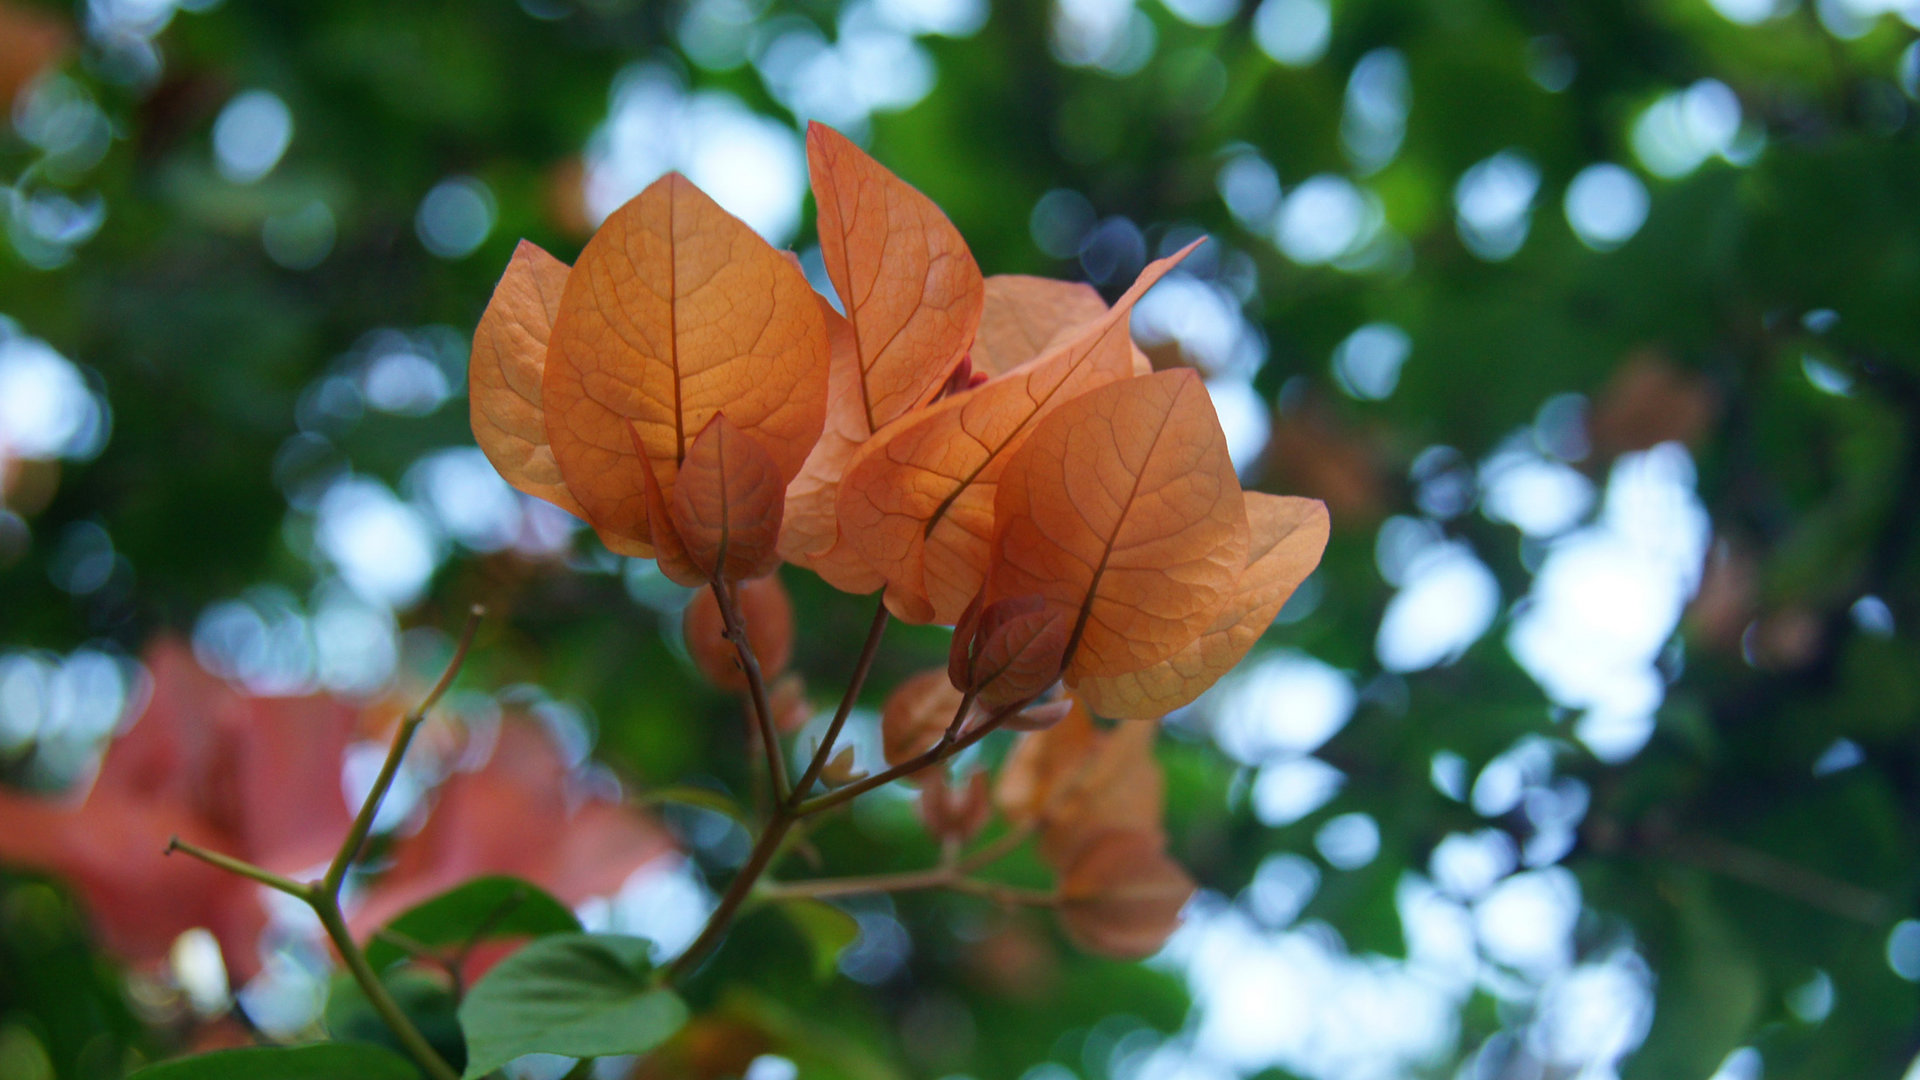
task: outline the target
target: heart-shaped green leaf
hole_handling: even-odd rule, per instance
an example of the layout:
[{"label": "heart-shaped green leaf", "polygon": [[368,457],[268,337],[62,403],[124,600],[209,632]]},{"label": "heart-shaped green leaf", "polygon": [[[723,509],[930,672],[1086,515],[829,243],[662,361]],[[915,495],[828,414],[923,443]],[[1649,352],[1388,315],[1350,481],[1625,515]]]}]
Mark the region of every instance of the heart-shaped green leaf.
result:
[{"label": "heart-shaped green leaf", "polygon": [[[579,922],[565,905],[534,884],[506,876],[488,876],[473,879],[410,908],[389,923],[385,930],[412,943],[429,946],[457,946],[482,940],[579,931]],[[376,934],[365,950],[368,961],[376,970],[382,970],[406,955],[398,940]]]},{"label": "heart-shaped green leaf", "polygon": [[549,1053],[582,1058],[644,1053],[671,1036],[687,1019],[687,1008],[672,991],[656,987],[651,975],[650,943],[640,938],[601,934],[555,934],[534,940],[499,963],[474,986],[460,1006],[459,1016],[468,1046],[467,1080],[481,1077],[517,1057],[531,1053]]},{"label": "heart-shaped green leaf", "polygon": [[419,1072],[411,1062],[387,1049],[367,1044],[341,1043],[320,1043],[300,1046],[236,1048],[158,1063],[134,1072],[127,1080],[340,1080],[343,1076],[359,1080],[418,1080]]}]

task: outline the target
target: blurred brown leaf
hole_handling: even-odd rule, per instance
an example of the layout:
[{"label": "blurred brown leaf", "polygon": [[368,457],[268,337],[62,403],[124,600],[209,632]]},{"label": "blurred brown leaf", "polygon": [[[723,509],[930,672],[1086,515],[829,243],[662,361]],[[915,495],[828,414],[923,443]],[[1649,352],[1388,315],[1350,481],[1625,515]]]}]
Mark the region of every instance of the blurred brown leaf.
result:
[{"label": "blurred brown leaf", "polygon": [[184,641],[162,637],[149,648],[145,661],[153,681],[152,697],[137,721],[108,747],[96,779],[78,803],[0,791],[0,860],[46,870],[67,879],[80,892],[107,946],[137,965],[161,961],[180,932],[200,926],[214,933],[236,982],[251,976],[259,967],[255,943],[265,919],[260,886],[182,855],[163,855],[170,836],[215,849],[283,874],[302,874],[326,862],[348,827],[349,813],[341,787],[341,760],[356,722],[356,710],[323,697],[256,698],[201,670]]},{"label": "blurred brown leaf", "polygon": [[1718,399],[1706,377],[1681,369],[1656,350],[1647,349],[1626,357],[1595,401],[1590,420],[1590,441],[1603,458],[1645,449],[1671,440],[1694,446],[1704,436],[1718,413]]},{"label": "blurred brown leaf", "polygon": [[46,8],[9,3],[0,3],[0,112],[10,111],[19,92],[38,75],[61,60],[72,44],[72,28],[68,20]]},{"label": "blurred brown leaf", "polygon": [[931,748],[951,724],[962,699],[962,693],[953,687],[944,668],[936,668],[917,673],[899,684],[883,705],[881,723],[884,754],[889,765],[898,765]]},{"label": "blurred brown leaf", "polygon": [[1178,925],[1181,911],[1196,888],[1186,872],[1164,854],[1159,835],[1121,828],[1094,836],[1081,848],[1063,873],[1057,913],[1068,936],[1087,951],[1120,959],[1138,959],[1155,953]]},{"label": "blurred brown leaf", "polygon": [[478,875],[508,874],[532,882],[569,905],[616,892],[634,871],[673,850],[666,832],[625,805],[587,794],[550,734],[529,720],[510,718],[502,724],[492,755],[479,770],[452,774],[437,790],[422,828],[396,843],[391,866],[383,872],[350,922],[366,934],[408,908]]}]

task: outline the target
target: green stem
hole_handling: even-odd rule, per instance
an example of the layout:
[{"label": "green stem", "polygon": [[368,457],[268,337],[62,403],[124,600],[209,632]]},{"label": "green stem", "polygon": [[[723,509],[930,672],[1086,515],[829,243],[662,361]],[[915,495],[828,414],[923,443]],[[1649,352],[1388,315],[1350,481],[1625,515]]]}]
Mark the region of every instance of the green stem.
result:
[{"label": "green stem", "polygon": [[304,900],[308,898],[312,890],[310,885],[297,882],[242,860],[183,841],[176,836],[171,838],[163,853],[168,854],[178,851],[216,867],[249,879],[273,889]]},{"label": "green stem", "polygon": [[391,787],[412,739],[428,712],[448,690],[464,662],[484,611],[476,604],[470,611],[450,661],[439,679],[417,708],[402,720],[373,786],[369,791],[320,884],[321,892],[337,900],[344,878],[370,832],[380,806]]},{"label": "green stem", "polygon": [[1017,906],[1052,907],[1060,902],[1056,893],[1045,890],[1031,889],[972,879],[960,878],[950,883],[949,888],[986,898],[1002,905]]},{"label": "green stem", "polygon": [[747,634],[744,622],[734,602],[731,590],[717,576],[712,582],[711,587],[722,616],[726,636],[732,643],[747,679],[753,712],[774,789],[774,802],[782,805],[788,798],[789,786],[786,765],[772,717],[762,671]]},{"label": "green stem", "polygon": [[372,1006],[409,1054],[433,1080],[460,1080],[459,1075],[429,1043],[392,997],[353,940],[336,898],[330,894],[315,893],[309,901],[352,976]]},{"label": "green stem", "polygon": [[[1033,699],[1024,699],[1003,708],[962,735],[961,729],[973,702],[971,692],[964,697],[948,729],[933,747],[903,764],[813,799],[802,799],[797,794],[777,804],[775,812],[695,941],[663,971],[663,980],[671,982],[685,978],[716,948],[759,880],[771,864],[795,823],[840,805],[865,792],[939,762],[966,749],[995,730]],[[842,713],[849,712],[886,621],[884,606],[876,616],[854,682],[843,702]],[[727,607],[723,591],[715,589],[725,615]],[[803,783],[811,783],[816,771],[810,767]],[[828,747],[824,746],[814,757],[817,765]],[[751,655],[743,652],[743,662]]]},{"label": "green stem", "polygon": [[802,800],[830,761],[835,744],[856,702],[873,663],[889,619],[889,613],[883,599],[879,603],[847,688],[832,720],[807,768],[793,790],[789,802],[796,805]]},{"label": "green stem", "polygon": [[166,851],[178,851],[303,900],[316,913],[353,979],[403,1047],[432,1080],[461,1080],[457,1072],[440,1056],[393,999],[353,939],[339,903],[340,890],[348,869],[370,832],[382,802],[389,791],[412,738],[428,712],[450,688],[471,647],[483,610],[478,604],[472,608],[447,667],[418,707],[401,721],[382,767],[321,882],[300,884],[247,862],[173,838]]},{"label": "green stem", "polygon": [[755,884],[770,864],[797,818],[783,803],[758,839],[747,860],[732,881],[697,938],[665,970],[664,977],[667,982],[679,981],[691,973],[720,942],[741,906],[751,893]]}]

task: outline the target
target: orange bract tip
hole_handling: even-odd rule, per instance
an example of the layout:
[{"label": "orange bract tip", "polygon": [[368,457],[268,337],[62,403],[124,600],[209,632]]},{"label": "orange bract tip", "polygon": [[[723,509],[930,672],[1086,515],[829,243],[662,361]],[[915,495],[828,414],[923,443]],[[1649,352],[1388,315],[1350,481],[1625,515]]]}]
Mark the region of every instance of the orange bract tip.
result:
[{"label": "orange bract tip", "polygon": [[813,569],[838,589],[869,593],[883,582],[858,551],[843,540],[837,511],[838,491],[847,464],[876,431],[934,399],[966,353],[980,320],[984,283],[962,237],[936,205],[832,129],[814,122],[807,131],[808,154],[823,261],[846,313],[843,317],[821,302],[831,344],[828,412],[822,437],[789,489],[789,520],[780,542],[784,557]]},{"label": "orange bract tip", "polygon": [[1085,392],[1135,374],[1128,320],[1133,304],[1193,249],[1192,245],[1173,256],[1151,263],[1110,311],[1061,338],[1031,360],[971,391],[942,401],[878,434],[848,463],[837,505],[843,535],[887,581],[889,607],[907,621],[953,624],[984,581],[994,529],[995,490],[1006,464],[1044,417]]},{"label": "orange bract tip", "polygon": [[784,486],[775,463],[754,439],[733,426],[723,414],[715,414],[690,446],[666,511],[672,528],[690,563],[706,577],[734,581],[770,574],[779,562],[776,544],[782,513]]}]

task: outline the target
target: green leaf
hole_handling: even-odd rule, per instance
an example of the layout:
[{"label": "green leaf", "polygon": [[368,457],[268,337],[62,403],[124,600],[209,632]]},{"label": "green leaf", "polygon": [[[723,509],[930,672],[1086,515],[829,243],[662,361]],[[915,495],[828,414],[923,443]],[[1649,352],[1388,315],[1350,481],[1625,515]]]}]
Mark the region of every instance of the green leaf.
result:
[{"label": "green leaf", "polygon": [[127,1080],[339,1080],[348,1076],[358,1080],[418,1080],[419,1072],[411,1062],[391,1051],[372,1045],[344,1043],[320,1043],[293,1047],[251,1047],[225,1050],[157,1063],[134,1072]]},{"label": "green leaf", "polygon": [[[579,931],[580,923],[566,906],[536,885],[508,876],[478,877],[413,907],[392,920],[385,929],[427,946],[462,945],[472,941]],[[383,970],[407,954],[399,945],[376,934],[366,947],[367,961],[377,970]]]},{"label": "green leaf", "polygon": [[818,899],[801,898],[779,902],[779,908],[808,945],[813,957],[816,975],[824,981],[836,973],[839,955],[859,936],[858,920],[844,910]]},{"label": "green leaf", "polygon": [[721,814],[751,829],[753,825],[751,815],[735,800],[724,793],[692,785],[671,785],[649,790],[641,794],[639,801],[643,805],[678,804],[702,809]]},{"label": "green leaf", "polygon": [[[388,993],[438,1054],[457,1070],[464,1064],[467,1055],[456,1015],[457,1002],[443,974],[410,967],[401,967],[379,976]],[[326,1033],[334,1042],[377,1045],[404,1055],[405,1048],[365,996],[364,991],[349,974],[339,973],[331,981],[323,1018]]]},{"label": "green leaf", "polygon": [[687,1021],[687,1008],[672,991],[656,988],[651,976],[650,943],[640,938],[601,934],[558,934],[536,939],[501,962],[474,986],[459,1008],[459,1018],[468,1043],[467,1080],[479,1077],[522,1055],[537,1052],[579,1057],[596,1057],[647,1052],[672,1035]]}]

